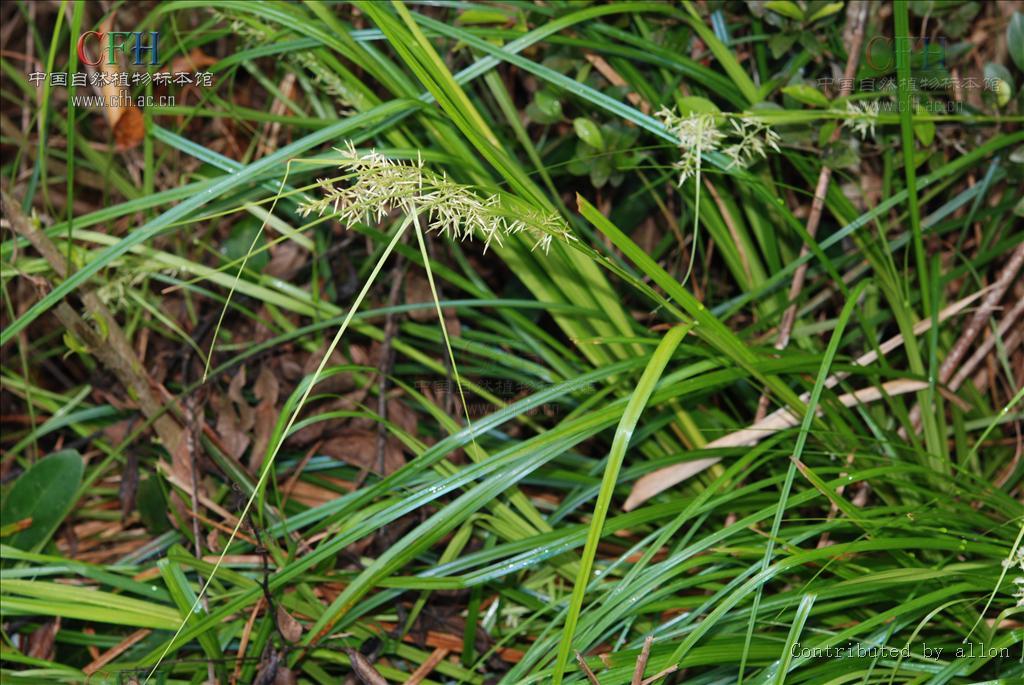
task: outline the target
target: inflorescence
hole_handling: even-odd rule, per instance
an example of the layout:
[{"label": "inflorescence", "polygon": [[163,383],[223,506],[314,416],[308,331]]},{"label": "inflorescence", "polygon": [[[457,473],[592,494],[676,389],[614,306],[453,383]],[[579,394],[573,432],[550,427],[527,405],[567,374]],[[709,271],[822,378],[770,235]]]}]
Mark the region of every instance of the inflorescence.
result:
[{"label": "inflorescence", "polygon": [[342,156],[341,168],[348,170],[349,185],[339,185],[326,178],[318,182],[323,192],[322,199],[300,205],[299,212],[303,217],[314,213],[321,215],[330,208],[346,226],[369,219],[379,222],[395,210],[426,217],[426,229],[452,239],[463,240],[476,236],[484,240],[485,250],[494,242],[502,246],[502,237],[524,233],[534,239],[533,249],[540,248],[547,252],[553,239],[576,240],[561,217],[529,209],[513,218],[497,194],[481,198],[471,187],[452,181],[445,173],[437,174],[424,167],[422,158],[412,161],[394,160],[373,150],[366,153],[359,153],[349,141],[345,149],[338,149]]},{"label": "inflorescence", "polygon": [[[680,174],[678,182],[680,186],[696,174],[700,166],[702,154],[719,151],[730,160],[728,168],[735,166],[747,167],[757,159],[766,157],[769,149],[779,152],[780,136],[765,124],[752,117],[705,113],[692,113],[684,117],[665,107],[655,114],[665,125],[668,131],[677,137],[681,157],[672,165]],[[724,118],[731,122],[731,130],[719,128],[719,120]]]},{"label": "inflorescence", "polygon": [[1009,559],[1003,560],[1003,566],[1005,569],[1016,568],[1022,575],[1018,576],[1013,579],[1014,587],[1013,597],[1017,600],[1016,607],[1024,607],[1024,545],[1018,545]]},{"label": "inflorescence", "polygon": [[870,135],[873,139],[875,135],[875,127],[879,116],[880,106],[877,100],[859,102],[847,101],[846,105],[847,111],[851,115],[843,122],[859,135],[864,140]]}]

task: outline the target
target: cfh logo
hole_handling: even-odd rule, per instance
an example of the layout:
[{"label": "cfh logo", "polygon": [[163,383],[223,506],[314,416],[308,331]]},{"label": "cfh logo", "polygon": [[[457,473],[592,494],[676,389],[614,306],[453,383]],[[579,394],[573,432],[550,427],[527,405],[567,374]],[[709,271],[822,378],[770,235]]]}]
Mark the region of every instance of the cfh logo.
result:
[{"label": "cfh logo", "polygon": [[[109,32],[89,31],[82,34],[77,43],[77,53],[81,62],[90,66],[97,66],[106,59],[106,64],[116,64],[118,52],[129,55],[137,66],[147,64],[155,66],[159,64],[158,46],[159,42],[159,32],[129,32],[113,31]],[[148,62],[144,60],[144,55],[148,56]]]}]

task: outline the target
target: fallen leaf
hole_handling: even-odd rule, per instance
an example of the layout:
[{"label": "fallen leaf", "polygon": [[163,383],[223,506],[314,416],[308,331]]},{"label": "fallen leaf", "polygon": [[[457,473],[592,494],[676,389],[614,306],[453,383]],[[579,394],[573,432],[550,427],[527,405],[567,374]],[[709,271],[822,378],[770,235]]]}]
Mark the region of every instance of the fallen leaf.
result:
[{"label": "fallen leaf", "polygon": [[[428,280],[417,274],[410,273],[405,277],[405,304],[433,303],[433,299]],[[435,309],[428,307],[414,309],[408,313],[408,317],[418,322],[436,321],[437,317]]]},{"label": "fallen leaf", "polygon": [[117,444],[123,442],[131,426],[130,420],[122,420],[106,426],[102,429],[103,434],[110,443]]},{"label": "fallen leaf", "polygon": [[303,632],[303,627],[298,621],[287,612],[283,605],[278,604],[276,611],[276,617],[277,625],[282,635],[288,642],[297,643],[302,636]]},{"label": "fallen leaf", "polygon": [[[292,487],[289,497],[290,500],[296,501],[308,507],[318,506],[335,500],[340,496],[334,491],[298,479]],[[338,485],[349,490],[353,489],[352,485],[343,481],[334,480]]]},{"label": "fallen leaf", "polygon": [[273,650],[269,650],[269,655],[266,651],[261,661],[261,666],[253,681],[253,685],[292,685],[297,682],[294,673],[284,665],[283,653]]},{"label": "fallen leaf", "polygon": [[299,360],[299,355],[295,354],[286,354],[279,357],[279,365],[282,377],[284,380],[295,383],[301,380],[305,374],[303,365]]},{"label": "fallen leaf", "polygon": [[355,650],[350,648],[344,650],[350,659],[353,671],[364,685],[388,685],[387,681],[383,678],[370,662],[362,654]]},{"label": "fallen leaf", "polygon": [[208,55],[202,51],[199,47],[195,47],[187,54],[178,56],[172,61],[170,67],[166,70],[171,73],[192,71],[193,72],[201,70],[218,62],[217,58]]},{"label": "fallen leaf", "polygon": [[141,144],[145,136],[145,121],[143,113],[135,105],[123,107],[112,125],[114,135],[115,147],[118,152],[124,152]]},{"label": "fallen leaf", "polygon": [[238,371],[232,378],[229,384],[228,393],[228,397],[233,401],[239,404],[245,404],[245,399],[241,393],[246,383],[246,368],[244,365],[239,367]]},{"label": "fallen leaf", "polygon": [[383,471],[378,458],[378,437],[376,431],[357,429],[350,429],[324,442],[320,451],[324,454],[354,466],[370,470],[380,475],[388,475],[405,465],[405,460],[400,445],[397,441],[389,437],[385,443]]},{"label": "fallen leaf", "polygon": [[[638,479],[623,506],[624,511],[630,511],[657,494],[685,480],[719,462],[722,458],[714,457],[685,462],[657,470]],[[774,412],[761,421],[726,435],[707,444],[704,449],[745,446],[752,446],[780,431],[798,425],[799,419],[785,407]],[[842,395],[837,399],[846,407],[873,402],[885,396],[895,396],[917,391],[929,386],[926,382],[902,379],[885,383],[880,387],[870,387]],[[807,402],[807,397],[802,397],[803,401]]]},{"label": "fallen leaf", "polygon": [[242,367],[237,375],[236,374],[229,385],[228,396],[234,404],[236,409],[241,430],[248,432],[253,428],[255,419],[253,411],[246,398],[243,396],[242,391],[246,383],[246,378],[245,367]]},{"label": "fallen leaf", "polygon": [[308,256],[300,246],[293,242],[284,242],[271,248],[271,260],[264,269],[264,274],[287,281],[291,280],[306,264]]},{"label": "fallen leaf", "polygon": [[[425,277],[412,273],[406,276],[405,289],[405,304],[411,304],[430,303],[428,307],[418,308],[409,312],[408,316],[416,322],[430,322],[437,323],[438,319],[434,297],[428,281]],[[449,337],[454,337],[460,336],[461,330],[454,308],[442,308]]]},{"label": "fallen leaf", "polygon": [[378,366],[381,352],[381,344],[374,342],[369,349],[358,345],[354,345],[349,348],[349,354],[353,364],[368,366]]},{"label": "fallen leaf", "polygon": [[171,471],[177,481],[181,483],[183,487],[188,487],[190,493],[193,475],[192,456],[189,447],[189,440],[183,437],[172,453],[171,458]]},{"label": "fallen leaf", "polygon": [[[294,432],[288,439],[289,443],[293,445],[307,445],[328,435],[334,434],[340,425],[350,425],[339,419],[329,419],[316,421]],[[330,401],[320,403],[315,410],[310,411],[306,414],[307,418],[330,412],[355,410],[366,399],[367,389],[347,393],[340,397]],[[317,391],[321,390],[318,384]]]},{"label": "fallen leaf", "polygon": [[404,403],[397,398],[390,398],[387,403],[387,417],[389,421],[397,426],[404,431],[411,434],[416,434],[418,423],[417,414]]},{"label": "fallen leaf", "polygon": [[216,430],[221,441],[227,452],[236,459],[241,458],[251,441],[249,436],[243,428],[241,420],[233,402],[226,395],[213,398],[211,403],[217,413]]},{"label": "fallen leaf", "polygon": [[255,413],[242,394],[246,381],[245,367],[243,365],[230,381],[227,395],[215,396],[211,403],[216,413],[216,430],[222,443],[229,454],[237,460],[241,457],[251,442],[250,433],[255,423]]},{"label": "fallen leaf", "polygon": [[272,685],[295,685],[298,681],[293,671],[289,668],[285,666],[279,666],[274,680]]},{"label": "fallen leaf", "polygon": [[[145,126],[143,114],[131,101],[130,89],[116,83],[114,76],[122,71],[119,65],[110,63],[106,60],[101,60],[100,70],[109,78],[104,78],[100,89],[104,102],[103,112],[114,135],[115,147],[118,152],[123,152],[139,145],[145,136]],[[101,30],[106,40],[113,28],[116,13],[108,16],[101,24]]]},{"label": "fallen leaf", "polygon": [[263,365],[253,387],[253,392],[258,400],[274,405],[277,403],[279,396],[279,384],[275,374],[274,374],[269,366]]},{"label": "fallen leaf", "polygon": [[121,520],[122,524],[135,508],[136,495],[139,482],[139,477],[138,454],[130,450],[126,457],[125,467],[121,475],[119,487],[119,497],[121,504]]},{"label": "fallen leaf", "polygon": [[250,466],[255,472],[259,471],[266,453],[275,424],[277,412],[276,406],[279,398],[279,383],[276,376],[268,365],[263,365],[252,390],[259,402],[254,411],[255,420],[253,448],[250,454]]},{"label": "fallen leaf", "polygon": [[[315,389],[315,393],[334,394],[341,394],[350,392],[357,387],[351,373],[346,371],[329,376],[318,381]],[[301,377],[306,377],[312,375],[318,367],[326,350],[326,346],[306,358],[302,371]],[[325,370],[335,366],[343,366],[351,363],[336,348],[332,353],[325,366]],[[355,357],[355,350],[360,348],[352,347],[353,357]],[[363,363],[355,359],[353,363],[358,364]]]},{"label": "fallen leaf", "polygon": [[54,659],[55,655],[55,638],[60,626],[60,618],[53,621],[48,621],[44,623],[29,636],[26,655],[33,658],[50,661]]},{"label": "fallen leaf", "polygon": [[209,551],[216,552],[221,549],[219,542],[220,531],[215,528],[211,528],[211,529],[206,536],[206,546]]}]

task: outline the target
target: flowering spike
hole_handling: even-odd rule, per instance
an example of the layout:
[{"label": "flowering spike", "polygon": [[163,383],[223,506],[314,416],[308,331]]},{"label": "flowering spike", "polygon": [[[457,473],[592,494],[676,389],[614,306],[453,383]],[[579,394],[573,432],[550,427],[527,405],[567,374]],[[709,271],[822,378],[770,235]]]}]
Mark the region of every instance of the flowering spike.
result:
[{"label": "flowering spike", "polygon": [[500,196],[492,195],[482,198],[468,186],[450,180],[444,172],[437,174],[425,168],[421,153],[413,163],[391,159],[373,150],[361,155],[348,140],[344,149],[337,149],[342,158],[340,167],[349,170],[350,185],[340,186],[327,179],[320,179],[318,183],[323,193],[321,199],[300,205],[299,212],[303,217],[313,213],[321,215],[330,207],[343,223],[350,225],[367,216],[374,216],[378,223],[392,211],[417,212],[426,218],[426,229],[459,241],[475,237],[483,239],[485,252],[493,242],[502,245],[502,236],[528,232],[536,239],[533,249],[540,247],[546,252],[550,247],[552,236],[567,240],[576,240],[564,221],[556,215],[530,211],[513,220],[503,208]]},{"label": "flowering spike", "polygon": [[877,100],[861,102],[847,101],[846,106],[848,112],[853,116],[848,118],[844,121],[844,125],[848,125],[854,131],[861,136],[862,140],[867,138],[869,134],[873,139],[875,136],[875,127],[878,120],[880,108]]},{"label": "flowering spike", "polygon": [[[667,130],[677,137],[681,157],[672,165],[680,174],[678,182],[680,186],[697,173],[703,155],[709,152],[720,151],[730,160],[729,166],[747,166],[760,157],[766,157],[768,149],[779,152],[780,138],[776,132],[752,116],[724,114],[699,113],[695,112],[684,117],[664,107],[656,115],[664,124]],[[717,120],[721,117],[728,117],[732,130],[724,131],[719,128]],[[720,147],[727,140],[734,141],[725,148]]]}]

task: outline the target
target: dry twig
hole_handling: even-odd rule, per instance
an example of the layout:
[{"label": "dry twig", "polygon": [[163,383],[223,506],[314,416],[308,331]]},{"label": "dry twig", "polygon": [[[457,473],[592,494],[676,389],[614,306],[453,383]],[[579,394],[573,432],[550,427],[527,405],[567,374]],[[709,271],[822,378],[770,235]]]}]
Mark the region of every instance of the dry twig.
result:
[{"label": "dry twig", "polygon": [[[134,395],[141,412],[151,421],[157,434],[170,454],[177,454],[183,445],[184,433],[177,421],[165,412],[154,389],[155,383],[149,376],[117,321],[95,293],[83,290],[81,297],[89,314],[96,319],[102,321],[106,331],[105,335],[89,323],[66,302],[61,302],[53,311],[65,328],[85,344],[101,363],[115,375],[129,393]],[[4,212],[15,232],[26,238],[48,263],[60,278],[67,278],[69,271],[65,258],[45,234],[36,228],[22,212],[18,204],[5,190],[1,192]]]}]

